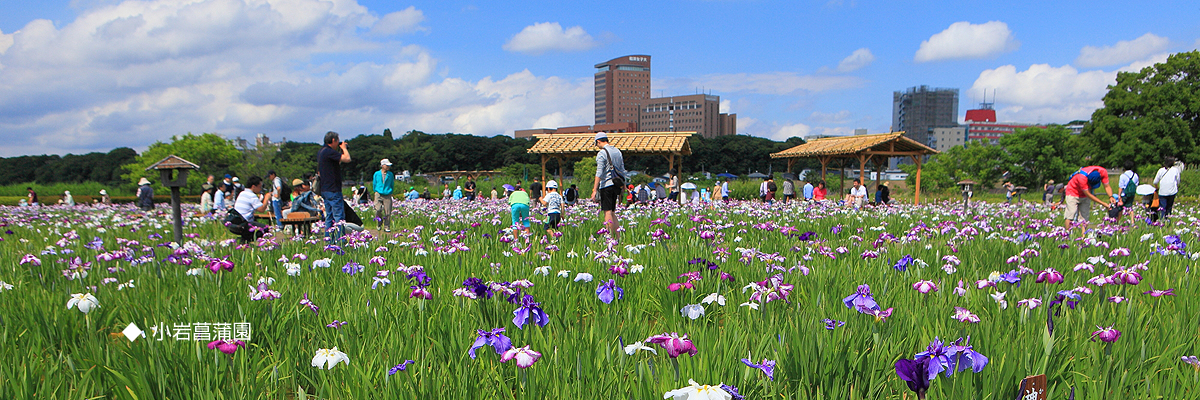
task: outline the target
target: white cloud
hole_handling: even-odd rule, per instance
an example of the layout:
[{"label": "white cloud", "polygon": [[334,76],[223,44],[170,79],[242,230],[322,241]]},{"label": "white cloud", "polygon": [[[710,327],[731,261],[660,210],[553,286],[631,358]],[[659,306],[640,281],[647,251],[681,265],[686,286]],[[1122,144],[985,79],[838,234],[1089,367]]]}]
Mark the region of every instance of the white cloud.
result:
[{"label": "white cloud", "polygon": [[[260,134],[314,142],[320,132],[335,130],[347,135],[380,131],[384,128],[493,135],[533,126],[540,121],[567,126],[591,123],[593,86],[589,79],[572,80],[534,75],[528,71],[470,81],[445,75],[427,48],[368,40],[375,35],[419,29],[420,10],[411,9],[379,18],[353,1],[295,0],[267,3],[256,0],[209,0],[189,2],[163,1],[128,1],[80,11],[77,18],[58,27],[48,20],[37,20],[10,34],[0,33],[0,120],[0,155],[105,151],[121,145],[142,149],[154,141],[189,132],[214,132],[230,137]],[[393,62],[353,61],[358,54],[374,55],[385,51]],[[339,63],[312,64],[313,56],[342,55]]]},{"label": "white cloud", "polygon": [[840,62],[837,68],[837,72],[851,72],[870,65],[876,58],[868,48],[860,48],[844,59]]},{"label": "white cloud", "polygon": [[1097,108],[1103,107],[1102,97],[1108,92],[1107,86],[1116,83],[1117,71],[1135,71],[1158,62],[1165,61],[1167,54],[1163,53],[1128,65],[1113,71],[1093,70],[1081,71],[1069,65],[1055,67],[1045,64],[1036,64],[1023,71],[1019,71],[1011,64],[983,71],[973,84],[971,91],[978,92],[985,90],[999,89],[997,104],[998,119],[1005,121],[1033,123],[1063,123],[1078,119],[1088,120]]},{"label": "white cloud", "polygon": [[564,52],[590,50],[600,44],[581,27],[577,26],[564,30],[558,22],[543,22],[528,26],[511,38],[508,42],[503,45],[503,50],[531,54],[539,54],[556,51]]},{"label": "white cloud", "polygon": [[730,100],[726,99],[722,99],[719,104],[719,113],[730,113],[730,108],[731,110],[732,103]]},{"label": "white cloud", "polygon": [[424,16],[423,11],[416,9],[413,5],[406,9],[390,13],[385,15],[376,22],[371,29],[371,33],[375,35],[384,36],[393,35],[399,33],[409,33],[426,29],[419,24],[424,21]]},{"label": "white cloud", "polygon": [[1108,66],[1128,63],[1139,60],[1166,50],[1169,45],[1169,39],[1151,33],[1147,33],[1133,40],[1120,41],[1111,46],[1098,47],[1084,46],[1075,62],[1078,67],[1088,68]]},{"label": "white cloud", "polygon": [[731,93],[738,92],[762,94],[785,95],[803,92],[819,92],[859,87],[865,82],[860,78],[847,76],[803,75],[792,72],[767,72],[763,73],[713,74],[695,78],[669,78],[653,81],[651,86],[668,90],[689,91],[700,88],[718,93]]},{"label": "white cloud", "polygon": [[999,54],[1016,50],[1019,46],[1007,24],[999,21],[992,21],[981,24],[972,24],[965,21],[952,23],[948,28],[941,32],[933,35],[927,40],[922,42],[914,58],[915,62],[925,62],[956,59],[967,59],[988,58]]},{"label": "white cloud", "polygon": [[850,115],[850,111],[846,110],[842,110],[834,113],[827,113],[819,111],[815,111],[810,115],[809,120],[815,123],[832,124],[843,124],[849,121]]}]

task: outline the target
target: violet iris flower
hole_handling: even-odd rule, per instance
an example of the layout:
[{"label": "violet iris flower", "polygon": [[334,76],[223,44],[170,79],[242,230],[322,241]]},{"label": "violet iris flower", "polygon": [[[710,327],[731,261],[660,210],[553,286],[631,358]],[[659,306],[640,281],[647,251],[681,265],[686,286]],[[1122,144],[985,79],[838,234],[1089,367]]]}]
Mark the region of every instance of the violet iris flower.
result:
[{"label": "violet iris flower", "polygon": [[224,259],[215,259],[211,260],[208,267],[212,273],[216,274],[221,271],[219,270],[232,271],[234,266],[232,262],[226,258]]},{"label": "violet iris flower", "polygon": [[396,372],[405,371],[408,365],[416,362],[412,360],[406,360],[403,362],[393,367],[388,371],[388,375],[394,375]]},{"label": "violet iris flower", "polygon": [[513,323],[523,330],[523,326],[531,320],[540,327],[543,327],[549,323],[549,317],[540,307],[540,303],[534,302],[533,296],[526,294],[520,302],[520,307],[512,313],[514,314]]},{"label": "violet iris flower", "polygon": [[773,371],[776,364],[776,360],[770,360],[764,359],[760,364],[756,364],[749,359],[744,358],[740,360],[749,367],[758,369],[762,371],[769,379],[773,381]]},{"label": "violet iris flower", "polygon": [[1062,283],[1065,280],[1062,274],[1052,268],[1047,268],[1037,274],[1036,282],[1041,283],[1046,282],[1052,284]]},{"label": "violet iris flower", "polygon": [[1167,295],[1174,296],[1173,288],[1168,289],[1164,290],[1155,290],[1151,284],[1151,290],[1149,291],[1143,292],[1143,294],[1147,294],[1153,297],[1159,297]]},{"label": "violet iris flower", "polygon": [[477,330],[478,337],[474,342],[468,352],[472,359],[476,358],[475,350],[485,346],[492,346],[497,354],[502,354],[512,347],[511,340],[502,333],[506,330],[502,328],[496,328],[490,331],[482,330]]},{"label": "violet iris flower", "polygon": [[479,278],[472,277],[465,280],[464,279],[463,286],[472,291],[476,294],[477,298],[491,298],[493,294],[492,290]]},{"label": "violet iris flower", "polygon": [[965,339],[961,338],[954,342],[954,344],[948,347],[949,351],[953,352],[951,367],[947,372],[947,376],[950,376],[952,372],[961,372],[969,369],[976,373],[980,373],[989,361],[987,357],[973,350],[973,347],[968,344],[970,338],[969,336]]},{"label": "violet iris flower", "polygon": [[813,239],[816,234],[816,233],[812,231],[808,231],[799,235],[798,240],[803,241],[809,241]]},{"label": "violet iris flower", "polygon": [[1011,270],[1007,273],[999,275],[999,279],[1004,281],[1010,284],[1014,284],[1019,288],[1021,279],[1019,272],[1016,270]]},{"label": "violet iris flower", "polygon": [[913,261],[913,257],[910,255],[906,255],[900,259],[893,267],[895,269],[903,273]]},{"label": "violet iris flower", "polygon": [[845,322],[832,319],[825,319],[822,321],[825,325],[825,329],[829,330],[833,330],[837,328],[845,325]]},{"label": "violet iris flower", "polygon": [[935,379],[938,374],[945,370],[948,377],[954,372],[953,365],[955,353],[952,349],[944,345],[940,338],[935,338],[927,347],[926,351],[918,353],[914,356],[914,360],[929,360],[926,364],[928,380]]},{"label": "violet iris flower", "polygon": [[843,303],[849,308],[858,310],[861,312],[866,312],[862,310],[879,310],[879,306],[873,298],[868,284],[863,284],[858,286],[855,293],[843,299]]},{"label": "violet iris flower", "polygon": [[680,336],[673,332],[669,334],[666,333],[649,337],[645,342],[659,345],[666,350],[671,358],[676,358],[684,353],[694,356],[699,352],[692,342],[688,339],[687,335]]},{"label": "violet iris flower", "polygon": [[910,390],[916,393],[917,399],[925,399],[925,394],[930,384],[928,372],[930,360],[929,358],[922,358],[917,360],[901,359],[897,360],[895,364],[895,371],[900,378],[905,381]]},{"label": "violet iris flower", "polygon": [[720,388],[725,391],[731,396],[731,400],[743,400],[744,396],[740,395],[738,392],[738,388],[736,387],[725,384],[720,384]]},{"label": "violet iris flower", "polygon": [[606,282],[600,283],[596,289],[596,293],[600,300],[606,304],[610,304],[614,299],[614,290],[616,293],[615,299],[619,299],[623,298],[623,291],[620,287],[616,286],[616,283],[614,279],[610,279]]}]

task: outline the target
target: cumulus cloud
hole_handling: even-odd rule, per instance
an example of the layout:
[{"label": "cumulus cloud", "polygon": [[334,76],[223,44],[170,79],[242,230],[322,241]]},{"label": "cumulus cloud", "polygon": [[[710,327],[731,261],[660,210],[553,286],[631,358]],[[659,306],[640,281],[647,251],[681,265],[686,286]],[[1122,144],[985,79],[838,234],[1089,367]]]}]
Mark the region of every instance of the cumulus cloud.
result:
[{"label": "cumulus cloud", "polygon": [[1100,47],[1084,46],[1075,62],[1078,67],[1090,68],[1124,64],[1143,59],[1166,50],[1170,43],[1167,38],[1158,36],[1151,33],[1147,33],[1133,40],[1118,41],[1115,45]]},{"label": "cumulus cloud", "polygon": [[[564,125],[590,123],[592,115],[593,82],[532,75],[528,70],[475,81],[441,76],[444,69],[425,47],[373,41],[368,37],[418,30],[424,14],[413,8],[378,17],[352,0],[297,0],[269,3],[252,0],[205,0],[189,2],[163,1],[128,1],[81,11],[76,19],[58,27],[48,20],[35,20],[13,33],[0,33],[0,122],[1,155],[105,151],[118,146],[140,147],[186,132],[214,132],[230,137],[264,133],[276,139],[316,141],[322,131],[335,130],[347,135],[378,132],[385,128],[495,135],[530,126],[539,120]],[[337,54],[351,62],[312,64],[312,57]],[[353,61],[359,53],[373,60],[381,53],[389,54],[392,62]]]},{"label": "cumulus cloud", "polygon": [[876,58],[868,48],[860,48],[844,59],[840,62],[837,68],[837,72],[851,72],[870,65]]},{"label": "cumulus cloud", "polygon": [[1007,24],[1000,21],[991,21],[981,24],[972,24],[965,21],[952,23],[948,28],[939,33],[933,35],[927,40],[922,42],[914,58],[916,62],[926,62],[957,59],[974,59],[991,57],[999,54],[1016,50],[1019,46]]},{"label": "cumulus cloud", "polygon": [[1095,70],[1081,71],[1069,65],[1055,67],[1045,64],[1035,64],[1020,72],[1014,65],[1007,65],[983,71],[973,84],[971,91],[999,89],[997,104],[998,118],[1005,121],[1035,123],[1062,123],[1079,119],[1088,120],[1094,110],[1103,106],[1102,98],[1108,91],[1107,86],[1116,83],[1116,74],[1120,71],[1135,71],[1165,60],[1168,55],[1164,53],[1140,60],[1113,71]]},{"label": "cumulus cloud", "polygon": [[565,29],[557,22],[543,22],[528,26],[511,38],[508,42],[503,45],[503,50],[531,54],[542,54],[548,52],[565,52],[589,50],[600,45],[582,27],[578,26]]},{"label": "cumulus cloud", "polygon": [[387,36],[402,33],[409,33],[426,29],[419,24],[424,21],[424,16],[423,11],[416,9],[413,5],[406,9],[386,14],[377,21],[371,28],[371,34],[379,36]]}]

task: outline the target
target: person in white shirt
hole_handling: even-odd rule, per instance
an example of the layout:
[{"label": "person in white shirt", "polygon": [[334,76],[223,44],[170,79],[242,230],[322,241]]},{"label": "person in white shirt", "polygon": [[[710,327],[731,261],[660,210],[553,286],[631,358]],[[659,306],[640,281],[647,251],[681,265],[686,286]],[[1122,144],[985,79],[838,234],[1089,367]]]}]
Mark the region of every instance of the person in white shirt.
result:
[{"label": "person in white shirt", "polygon": [[545,186],[545,192],[542,197],[538,200],[541,204],[547,206],[547,220],[544,227],[548,235],[553,236],[558,229],[559,224],[561,221],[561,214],[563,207],[564,200],[562,195],[558,191],[558,183],[554,180],[549,180]]},{"label": "person in white shirt", "polygon": [[249,187],[237,196],[234,207],[234,213],[227,220],[231,232],[240,235],[242,241],[247,242],[255,240],[263,236],[267,232],[267,227],[254,221],[254,213],[265,211],[268,204],[271,200],[271,193],[262,194],[262,179],[253,175],[247,182]]},{"label": "person in white shirt", "polygon": [[278,229],[283,229],[283,222],[282,203],[281,201],[282,195],[281,191],[282,187],[282,179],[278,176],[274,170],[269,170],[267,174],[272,186],[270,191],[271,199],[269,203]]},{"label": "person in white shirt", "polygon": [[866,187],[861,184],[860,180],[855,180],[854,185],[851,190],[850,194],[851,200],[853,207],[858,208],[862,207],[865,203],[867,195]]},{"label": "person in white shirt", "polygon": [[1184,164],[1175,159],[1173,156],[1166,156],[1161,167],[1158,171],[1154,180],[1154,184],[1158,189],[1159,205],[1159,215],[1160,219],[1167,217],[1171,212],[1175,198],[1177,194],[1182,172],[1184,168]]},{"label": "person in white shirt", "polygon": [[[1113,195],[1116,205],[1110,214],[1114,214],[1119,221],[1120,215],[1126,209],[1134,204],[1136,195],[1136,188],[1140,183],[1140,177],[1134,170],[1136,164],[1131,160],[1126,160],[1124,163],[1125,170],[1119,178],[1117,192]],[[1130,213],[1130,223],[1136,221],[1136,217]]]},{"label": "person in white shirt", "polygon": [[214,204],[213,200],[213,196],[214,188],[211,184],[206,183],[201,186],[203,191],[201,197],[200,210],[201,214],[206,215],[212,212]]}]

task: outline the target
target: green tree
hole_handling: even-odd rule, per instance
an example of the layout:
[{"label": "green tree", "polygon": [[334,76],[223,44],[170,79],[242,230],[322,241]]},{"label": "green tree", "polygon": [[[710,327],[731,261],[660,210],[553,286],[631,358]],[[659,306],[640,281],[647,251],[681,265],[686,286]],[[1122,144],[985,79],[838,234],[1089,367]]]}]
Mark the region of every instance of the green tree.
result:
[{"label": "green tree", "polygon": [[126,173],[122,176],[126,181],[135,185],[138,180],[143,177],[150,179],[156,186],[162,188],[158,171],[145,171],[146,168],[170,155],[175,155],[199,165],[200,171],[192,171],[188,178],[188,185],[184,190],[184,194],[198,194],[207,174],[223,174],[235,165],[243,160],[242,154],[230,141],[215,134],[207,133],[196,135],[189,133],[182,136],[174,136],[169,144],[159,141],[153,144],[143,153],[135,158],[133,162],[123,167]]},{"label": "green tree", "polygon": [[581,198],[589,198],[592,194],[592,185],[594,181],[596,170],[596,159],[593,157],[586,157],[573,164],[574,177],[580,193],[579,194]]},{"label": "green tree", "polygon": [[1046,128],[1033,127],[1021,129],[1000,139],[1000,145],[1004,150],[1005,167],[1010,172],[1011,180],[1015,185],[1038,189],[1049,179],[1062,180],[1083,166],[1077,151],[1074,151],[1072,136],[1063,126],[1053,125]]},{"label": "green tree", "polygon": [[[956,146],[943,153],[935,155],[926,163],[922,167],[921,173],[923,190],[944,190],[956,187],[957,182],[963,180],[972,180],[986,187],[990,187],[996,183],[1005,169],[1004,152],[1000,146],[989,146],[980,141],[975,141],[963,146]],[[916,165],[901,165],[901,169],[908,173],[907,184],[915,185]]]},{"label": "green tree", "polygon": [[1141,165],[1158,163],[1163,155],[1175,155],[1190,163],[1200,160],[1200,147],[1196,146],[1200,138],[1200,50],[1170,55],[1166,62],[1147,67],[1137,72],[1122,72],[1117,74],[1117,85],[1109,85],[1109,91],[1103,98],[1104,106],[1093,113],[1092,122],[1085,127],[1082,135],[1096,150],[1093,164],[1117,166],[1130,159]]}]

